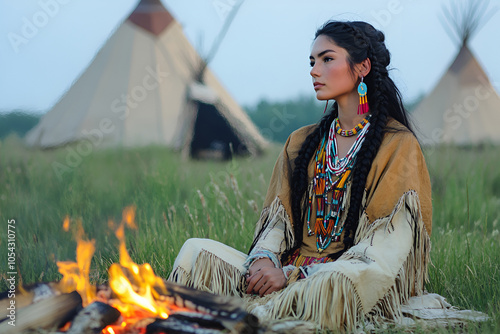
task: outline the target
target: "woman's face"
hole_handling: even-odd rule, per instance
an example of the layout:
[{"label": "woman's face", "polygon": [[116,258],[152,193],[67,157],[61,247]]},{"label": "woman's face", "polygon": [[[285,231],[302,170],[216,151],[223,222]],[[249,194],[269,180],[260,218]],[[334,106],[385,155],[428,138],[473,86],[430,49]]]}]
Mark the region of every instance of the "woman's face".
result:
[{"label": "woman's face", "polygon": [[348,61],[348,54],[346,50],[338,46],[326,36],[320,34],[313,43],[310,59],[312,69],[310,71],[313,81],[314,88],[316,92],[316,96],[318,100],[327,100],[332,99],[337,100],[345,95],[356,93],[357,77],[353,76]]}]

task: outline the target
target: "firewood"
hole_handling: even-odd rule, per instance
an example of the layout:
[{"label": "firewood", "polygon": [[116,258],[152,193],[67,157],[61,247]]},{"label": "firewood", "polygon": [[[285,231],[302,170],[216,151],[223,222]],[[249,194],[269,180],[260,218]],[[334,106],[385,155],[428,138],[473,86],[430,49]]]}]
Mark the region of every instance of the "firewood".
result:
[{"label": "firewood", "polygon": [[147,326],[146,330],[146,334],[161,334],[165,333],[172,334],[221,334],[222,329],[209,328],[201,327],[195,322],[194,323],[188,320],[181,319],[172,315],[167,319],[159,319],[153,323]]},{"label": "firewood", "polygon": [[5,292],[0,294],[0,322],[5,321],[10,312],[9,307],[11,304],[11,300],[15,301],[16,310],[18,310],[37,302],[47,298],[51,298],[61,293],[57,289],[56,284],[52,283],[38,283],[31,286],[24,287],[23,291],[16,289],[14,293],[10,293],[10,291]]},{"label": "firewood", "polygon": [[204,333],[220,333],[225,328],[221,321],[212,315],[194,312],[179,312],[170,315],[167,319],[158,319],[153,323],[147,326],[146,333],[150,334],[163,333],[195,333],[199,334]]},{"label": "firewood", "polygon": [[120,316],[120,312],[116,309],[109,305],[101,302],[94,302],[79,312],[72,322],[71,326],[67,333],[68,334],[85,334],[90,333],[99,334],[107,326],[116,322]]},{"label": "firewood", "polygon": [[211,314],[223,318],[236,319],[241,316],[245,316],[247,313],[240,307],[241,301],[235,297],[217,295],[167,281],[164,281],[165,289],[156,288],[156,290],[161,296],[164,299],[180,308],[185,308],[194,311]]},{"label": "firewood", "polygon": [[[170,282],[164,281],[165,289],[159,288],[156,289],[164,300],[182,309],[192,311],[211,316],[212,321],[218,323],[225,329],[231,332],[244,333],[256,333],[259,327],[257,317],[248,313],[240,307],[241,301],[233,297],[222,296],[198,290]],[[191,316],[194,322],[202,321],[204,318],[195,314]],[[170,317],[174,316],[173,319],[177,319],[174,312]],[[187,313],[180,313],[185,315]]]},{"label": "firewood", "polygon": [[175,320],[192,323],[199,325],[201,327],[221,330],[225,329],[225,328],[221,320],[216,317],[209,314],[205,314],[196,312],[179,312],[171,315],[166,319],[171,321]]},{"label": "firewood", "polygon": [[53,330],[58,328],[65,323],[73,318],[75,314],[82,306],[82,299],[76,291],[71,293],[58,295],[50,297],[34,303],[28,306],[16,310],[15,319],[15,326],[13,326],[6,321],[0,322],[0,333],[7,334],[21,333],[28,330],[42,328],[42,329]]}]

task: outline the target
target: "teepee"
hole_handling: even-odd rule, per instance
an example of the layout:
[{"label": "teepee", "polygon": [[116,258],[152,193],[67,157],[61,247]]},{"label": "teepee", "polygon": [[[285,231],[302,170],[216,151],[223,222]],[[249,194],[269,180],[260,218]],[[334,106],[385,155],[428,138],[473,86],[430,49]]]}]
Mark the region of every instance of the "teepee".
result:
[{"label": "teepee", "polygon": [[246,114],[221,85],[184,35],[180,24],[176,21],[159,0],[141,0],[135,9],[110,38],[97,54],[89,66],[61,99],[26,136],[26,143],[31,146],[46,148],[59,146],[74,142],[85,141],[95,146],[139,146],[152,144],[168,146],[193,156],[214,155],[227,157],[231,150],[235,153],[258,153],[267,143]]},{"label": "teepee", "polygon": [[473,145],[483,143],[500,144],[500,132],[497,127],[500,122],[500,98],[491,83],[488,77],[468,47],[468,42],[473,33],[477,31],[479,24],[486,22],[487,3],[480,6],[471,2],[467,8],[460,8],[453,4],[454,12],[446,11],[453,32],[460,46],[460,51],[451,65],[428,96],[413,111],[412,116],[420,136],[421,142],[425,145],[449,144],[460,145]]}]

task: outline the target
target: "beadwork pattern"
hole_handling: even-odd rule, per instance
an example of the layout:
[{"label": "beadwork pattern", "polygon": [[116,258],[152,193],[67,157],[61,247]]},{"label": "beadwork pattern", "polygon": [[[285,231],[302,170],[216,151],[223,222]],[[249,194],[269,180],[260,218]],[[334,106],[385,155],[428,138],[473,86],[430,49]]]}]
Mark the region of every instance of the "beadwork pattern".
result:
[{"label": "beadwork pattern", "polygon": [[341,128],[339,122],[338,118],[335,119],[335,127],[336,133],[344,137],[350,137],[356,135],[359,131],[363,129],[365,125],[369,122],[369,119],[371,115],[369,115],[369,116],[365,118],[352,129],[350,130],[345,130]]},{"label": "beadwork pattern", "polygon": [[[315,159],[314,178],[309,193],[307,219],[307,227],[309,236],[316,234],[316,239],[317,249],[319,253],[323,252],[331,243],[339,241],[345,224],[340,224],[341,215],[344,209],[343,202],[344,196],[354,163],[357,154],[365,138],[365,135],[369,127],[369,117],[366,124],[363,127],[356,140],[344,158],[339,159],[336,138],[336,133],[334,124],[337,119],[333,122],[328,135],[323,138],[316,152]],[[316,218],[314,224],[314,232],[311,226],[311,213],[313,209],[313,200],[316,205]],[[327,199],[331,193],[331,200]]]}]

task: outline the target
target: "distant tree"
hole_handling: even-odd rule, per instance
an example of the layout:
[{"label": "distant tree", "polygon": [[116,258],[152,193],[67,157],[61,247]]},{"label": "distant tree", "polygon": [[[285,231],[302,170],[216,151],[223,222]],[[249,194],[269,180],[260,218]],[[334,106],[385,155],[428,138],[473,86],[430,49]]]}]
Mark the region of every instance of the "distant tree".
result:
[{"label": "distant tree", "polygon": [[295,130],[303,126],[318,122],[322,115],[324,108],[324,103],[318,102],[314,97],[308,97],[301,96],[291,100],[279,102],[271,102],[266,100],[262,100],[254,106],[247,107],[245,108],[253,122],[257,125],[263,135],[269,140],[284,143],[290,134]]},{"label": "distant tree", "polygon": [[[318,122],[322,116],[324,111],[325,102],[317,100],[313,97],[298,96],[297,98],[279,102],[273,102],[263,99],[254,106],[247,106],[245,109],[252,120],[257,126],[266,139],[277,142],[284,143],[292,132],[300,127]],[[407,109],[410,113],[422,99],[424,95],[422,94],[416,98],[404,104]],[[328,105],[331,106],[333,101]]]},{"label": "distant tree", "polygon": [[9,134],[14,133],[18,134],[19,137],[22,137],[40,121],[41,115],[19,111],[16,111],[8,113],[0,113],[0,139],[6,138]]}]

